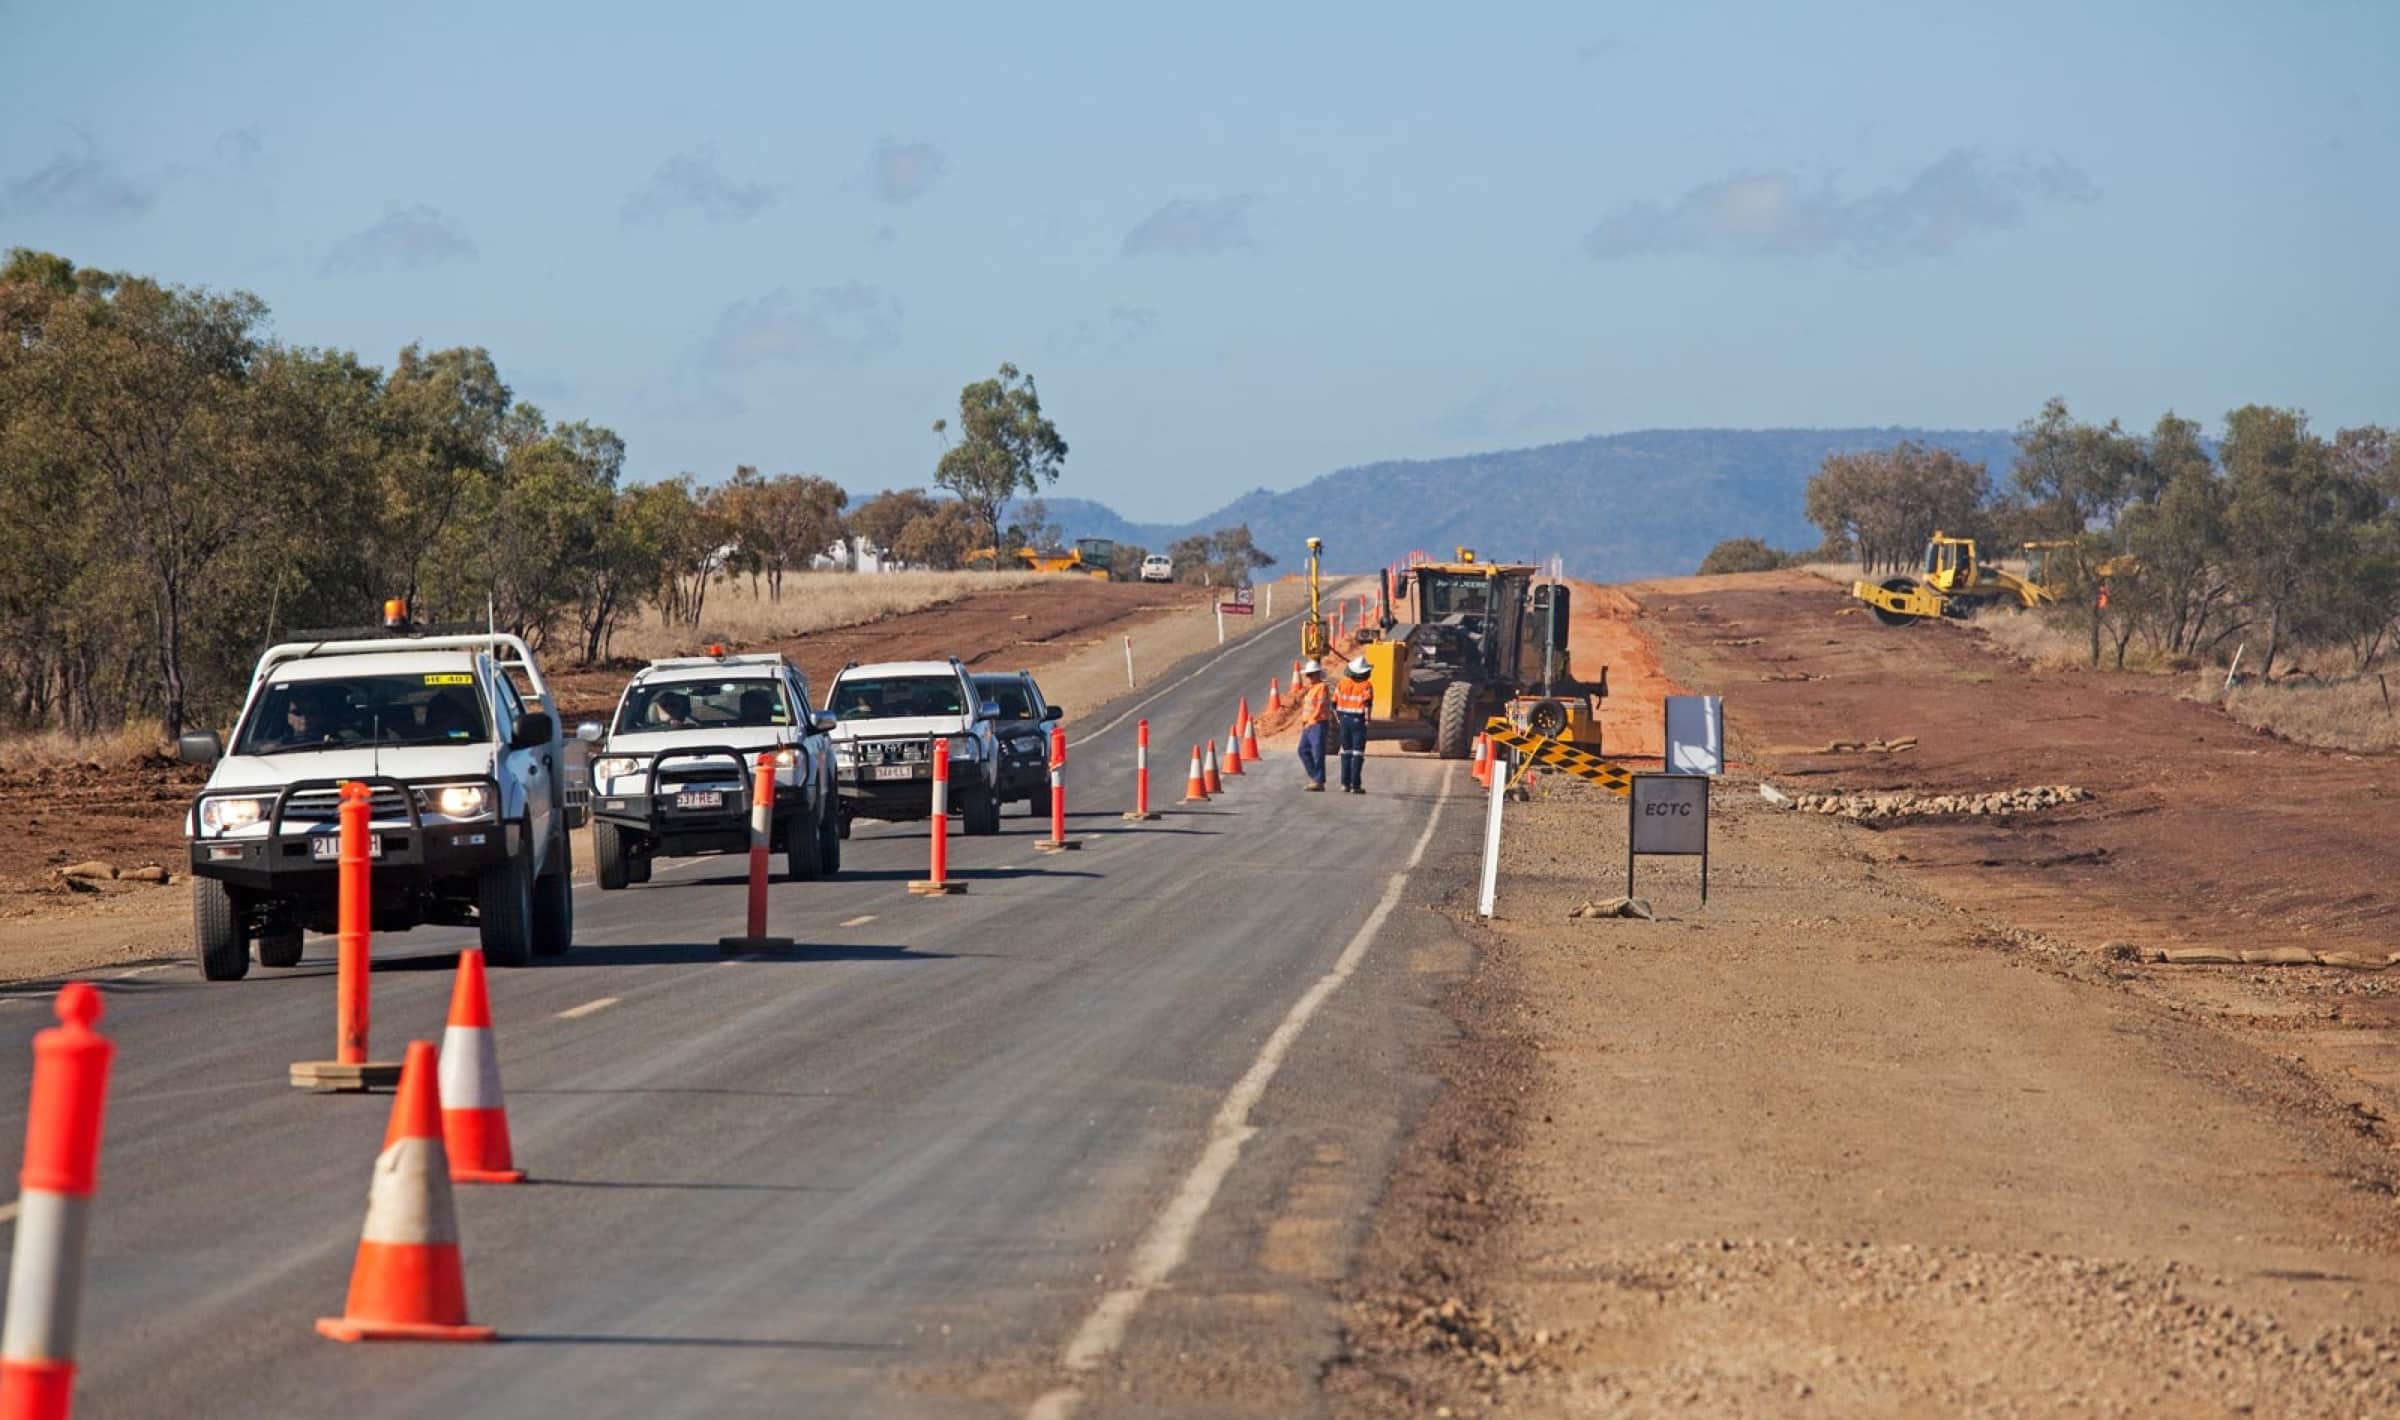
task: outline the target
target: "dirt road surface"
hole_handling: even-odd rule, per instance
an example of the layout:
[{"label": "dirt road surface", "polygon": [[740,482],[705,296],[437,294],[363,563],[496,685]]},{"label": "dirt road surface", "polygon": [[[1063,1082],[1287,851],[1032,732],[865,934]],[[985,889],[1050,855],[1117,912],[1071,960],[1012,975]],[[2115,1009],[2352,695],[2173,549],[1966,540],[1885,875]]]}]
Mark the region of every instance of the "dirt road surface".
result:
[{"label": "dirt road surface", "polygon": [[[2396,882],[2376,865],[2375,807],[2400,765],[2279,744],[2134,682],[2030,673],[1960,627],[1880,628],[1820,580],[1777,576],[1652,584],[1593,599],[1573,650],[1726,695],[1734,758],[1757,763],[1717,786],[1711,902],[1702,910],[1688,860],[1644,860],[1638,886],[1661,920],[1569,918],[1576,906],[1623,893],[1623,801],[1553,778],[1509,815],[1498,920],[1478,926],[1465,882],[1448,905],[1480,955],[1446,1005],[1461,1035],[1438,1054],[1447,1089],[1405,1152],[1350,1286],[1349,1349],[1327,1383],[1341,1413],[1539,1414],[2365,1416],[2400,1411],[2400,1213],[2389,1133],[2392,1000],[2385,976],[2328,969],[2180,969],[2127,960],[2104,944],[2302,941],[2388,948]],[[1964,791],[2071,782],[2096,797],[2036,814],[1863,823],[1772,808],[1758,793],[1759,770],[1785,790]],[[1829,742],[1915,737],[1920,748],[1889,756],[1820,753]],[[1611,671],[1620,712],[1650,716]]]}]

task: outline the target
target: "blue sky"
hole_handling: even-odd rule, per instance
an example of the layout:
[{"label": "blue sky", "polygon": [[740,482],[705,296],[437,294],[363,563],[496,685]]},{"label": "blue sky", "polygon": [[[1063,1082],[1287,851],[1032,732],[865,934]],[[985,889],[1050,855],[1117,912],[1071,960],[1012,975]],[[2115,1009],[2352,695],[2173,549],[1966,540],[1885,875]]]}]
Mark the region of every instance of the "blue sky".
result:
[{"label": "blue sky", "polygon": [[282,337],[389,360],[404,342],[487,345],[525,399],[618,428],[639,474],[815,471],[862,491],[926,481],[958,386],[1010,359],[1032,371],[1072,450],[1058,493],[1100,498],[1139,518],[1191,518],[1254,486],[1289,487],[1335,467],[1669,425],[2011,425],[2056,392],[2084,414],[2147,424],[2167,406],[2209,420],[2251,399],[2305,406],[2323,426],[2400,419],[2400,88],[2400,4],[2320,3],[1032,6],[77,4],[0,0],[0,243],[266,297]]}]

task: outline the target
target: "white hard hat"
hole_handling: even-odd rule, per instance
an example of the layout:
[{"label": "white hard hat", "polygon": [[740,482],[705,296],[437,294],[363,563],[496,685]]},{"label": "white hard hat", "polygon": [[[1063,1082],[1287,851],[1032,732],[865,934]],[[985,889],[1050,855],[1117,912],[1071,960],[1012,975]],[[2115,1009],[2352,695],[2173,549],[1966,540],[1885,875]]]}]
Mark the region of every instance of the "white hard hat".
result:
[{"label": "white hard hat", "polygon": [[1311,658],[1304,661],[1301,672],[1305,675],[1322,673],[1322,666],[1318,660]]},{"label": "white hard hat", "polygon": [[1363,678],[1370,674],[1371,668],[1368,661],[1362,654],[1355,657],[1347,663],[1345,668],[1351,676]]}]

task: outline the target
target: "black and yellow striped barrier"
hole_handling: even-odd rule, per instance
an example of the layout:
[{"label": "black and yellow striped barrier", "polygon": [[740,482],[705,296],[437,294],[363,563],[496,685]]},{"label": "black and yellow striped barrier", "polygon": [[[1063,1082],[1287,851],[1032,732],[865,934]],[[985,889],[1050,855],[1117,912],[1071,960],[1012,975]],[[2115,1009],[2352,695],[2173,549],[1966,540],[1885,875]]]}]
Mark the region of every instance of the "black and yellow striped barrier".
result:
[{"label": "black and yellow striped barrier", "polygon": [[1524,766],[1540,765],[1556,768],[1599,786],[1618,796],[1630,794],[1633,772],[1594,753],[1568,743],[1533,734],[1519,728],[1507,718],[1495,716],[1487,724],[1486,733],[1493,743],[1507,746],[1519,752]]}]

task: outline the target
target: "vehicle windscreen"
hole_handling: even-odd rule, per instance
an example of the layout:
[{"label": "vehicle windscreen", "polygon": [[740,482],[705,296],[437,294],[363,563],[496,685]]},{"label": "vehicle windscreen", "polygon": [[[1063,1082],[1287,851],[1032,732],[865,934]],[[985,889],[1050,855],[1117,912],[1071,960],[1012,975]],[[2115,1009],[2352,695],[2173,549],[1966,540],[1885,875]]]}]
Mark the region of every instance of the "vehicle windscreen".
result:
[{"label": "vehicle windscreen", "polygon": [[619,709],[613,733],[628,734],[681,730],[774,728],[792,723],[790,709],[775,680],[750,676],[741,679],[660,682],[636,685],[628,691]]},{"label": "vehicle windscreen", "polygon": [[245,723],[235,754],[260,755],[352,745],[411,746],[478,743],[490,740],[488,716],[473,675],[467,672],[430,672],[269,683]]},{"label": "vehicle windscreen", "polygon": [[1490,590],[1489,579],[1482,577],[1425,577],[1420,571],[1419,576],[1424,578],[1423,586],[1427,620],[1437,620],[1454,614],[1483,615],[1487,613]]},{"label": "vehicle windscreen", "polygon": [[1023,680],[1013,677],[987,679],[978,678],[975,683],[977,693],[985,699],[997,703],[1003,718],[1014,719],[1034,719],[1035,715],[1030,694]]},{"label": "vehicle windscreen", "polygon": [[843,677],[834,687],[830,706],[842,720],[964,715],[968,710],[961,702],[960,682],[953,676],[928,675],[887,677]]}]

